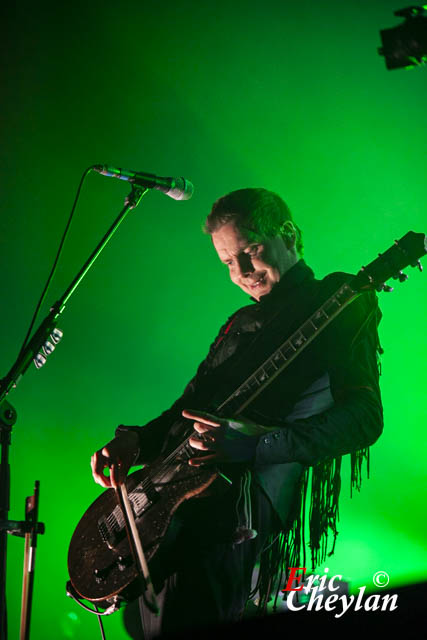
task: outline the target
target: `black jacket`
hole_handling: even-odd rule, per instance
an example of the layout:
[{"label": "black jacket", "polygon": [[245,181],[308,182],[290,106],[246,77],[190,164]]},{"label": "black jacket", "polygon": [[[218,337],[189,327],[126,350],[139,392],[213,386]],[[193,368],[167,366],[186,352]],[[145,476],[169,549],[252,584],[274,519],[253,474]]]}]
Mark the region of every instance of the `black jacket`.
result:
[{"label": "black jacket", "polygon": [[[259,436],[252,465],[255,481],[261,485],[269,497],[284,526],[288,526],[289,515],[303,469],[332,458],[355,451],[372,444],[379,437],[383,426],[381,401],[378,380],[377,351],[379,346],[377,328],[380,317],[375,293],[364,293],[347,307],[243,412],[244,416],[261,425],[275,428],[265,435]],[[183,394],[170,409],[138,431],[141,448],[140,462],[147,461],[158,455],[170,433],[176,434],[182,427],[181,409],[202,409],[215,414],[215,408],[246,378],[351,276],[334,272],[319,282],[304,261],[300,260],[282,278],[267,296],[263,296],[260,302],[241,308],[224,324],[193,379],[189,382]]]}]

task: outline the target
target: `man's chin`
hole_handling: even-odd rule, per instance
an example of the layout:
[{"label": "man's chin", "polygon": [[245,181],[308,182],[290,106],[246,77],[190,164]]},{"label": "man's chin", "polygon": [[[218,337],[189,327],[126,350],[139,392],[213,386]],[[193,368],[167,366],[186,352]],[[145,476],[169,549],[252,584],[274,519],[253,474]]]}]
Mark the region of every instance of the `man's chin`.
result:
[{"label": "man's chin", "polygon": [[272,287],[272,283],[266,282],[256,286],[244,288],[245,292],[258,301],[262,297],[270,293]]}]

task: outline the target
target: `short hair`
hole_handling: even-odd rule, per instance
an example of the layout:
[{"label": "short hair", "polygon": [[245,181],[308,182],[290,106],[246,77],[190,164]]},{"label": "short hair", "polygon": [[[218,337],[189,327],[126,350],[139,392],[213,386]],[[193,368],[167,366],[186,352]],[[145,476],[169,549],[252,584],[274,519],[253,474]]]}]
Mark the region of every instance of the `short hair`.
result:
[{"label": "short hair", "polygon": [[212,209],[205,222],[204,231],[211,235],[225,224],[233,223],[239,228],[244,228],[269,237],[275,237],[284,233],[285,224],[290,221],[295,230],[296,238],[295,246],[298,253],[302,257],[303,251],[302,232],[294,222],[290,209],[281,197],[275,193],[263,188],[246,188],[234,191],[218,199],[213,205]]}]

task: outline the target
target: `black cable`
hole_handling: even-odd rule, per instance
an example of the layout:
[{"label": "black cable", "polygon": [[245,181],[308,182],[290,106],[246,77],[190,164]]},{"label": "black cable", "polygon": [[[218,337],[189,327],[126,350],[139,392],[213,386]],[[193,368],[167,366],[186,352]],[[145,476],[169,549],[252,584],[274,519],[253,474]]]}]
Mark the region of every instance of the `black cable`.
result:
[{"label": "black cable", "polygon": [[85,170],[82,176],[70,214],[69,218],[64,231],[58,250],[55,260],[45,286],[35,310],[34,314],[18,356],[21,356],[28,342],[40,309],[43,302],[47,294],[50,285],[57,267],[58,262],[69,230],[84,181],[92,169],[92,166]]},{"label": "black cable", "polygon": [[98,616],[103,616],[110,615],[116,611],[120,608],[120,603],[115,603],[109,606],[104,612],[100,612],[94,602],[95,609],[90,608],[86,605],[80,600],[78,595],[71,583],[71,581],[68,581],[66,587],[66,595],[71,598],[80,606],[87,611]]},{"label": "black cable", "polygon": [[101,613],[100,615],[99,611],[95,603],[95,609],[97,613],[97,616],[100,627],[101,635],[102,640],[106,640],[104,630]]}]

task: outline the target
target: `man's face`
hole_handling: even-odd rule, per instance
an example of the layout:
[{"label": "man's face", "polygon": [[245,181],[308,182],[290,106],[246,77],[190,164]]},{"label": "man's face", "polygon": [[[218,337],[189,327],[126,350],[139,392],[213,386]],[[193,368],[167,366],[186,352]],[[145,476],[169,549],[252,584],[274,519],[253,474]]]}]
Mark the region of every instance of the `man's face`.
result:
[{"label": "man's face", "polygon": [[288,249],[282,236],[270,237],[263,236],[255,232],[238,228],[233,222],[224,225],[212,234],[212,240],[219,257],[222,262],[228,266],[231,280],[243,290],[257,300],[270,292],[273,287],[287,270],[297,262],[297,257],[294,248]]}]

